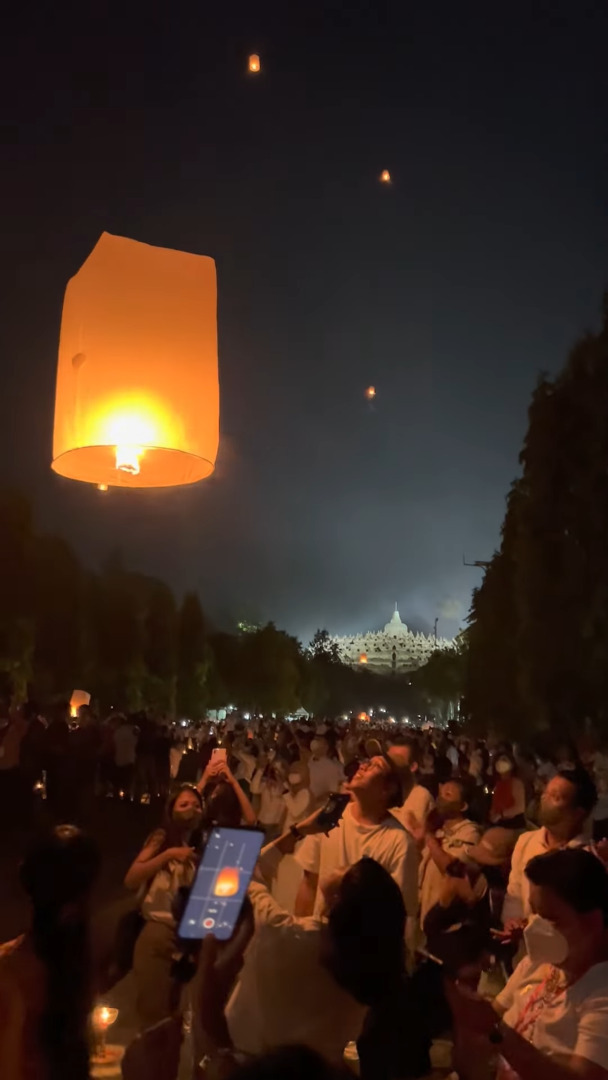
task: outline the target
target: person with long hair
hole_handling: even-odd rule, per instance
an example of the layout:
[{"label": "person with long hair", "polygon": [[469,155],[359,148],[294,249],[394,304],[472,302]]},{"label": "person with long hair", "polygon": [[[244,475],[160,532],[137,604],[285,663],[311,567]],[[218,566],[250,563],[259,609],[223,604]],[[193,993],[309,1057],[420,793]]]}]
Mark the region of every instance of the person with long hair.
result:
[{"label": "person with long hair", "polygon": [[145,923],[135,943],[133,967],[136,989],[136,1006],[142,1028],[149,1027],[177,1011],[181,994],[181,984],[172,975],[172,962],[176,947],[176,924],[173,908],[179,888],[193,884],[195,869],[195,847],[201,827],[203,812],[201,795],[193,785],[182,785],[170,798],[167,804],[163,826],[150,835],[126,874],[125,884],[128,889],[144,893],[140,909]]},{"label": "person with long hair", "polygon": [[32,846],[22,865],[19,878],[32,906],[31,926],[24,935],[0,948],[0,1077],[7,1080],[89,1080],[89,1020],[93,1003],[89,942],[89,898],[101,861],[95,843],[74,826],[62,825]]},{"label": "person with long hair", "polygon": [[376,1021],[365,1031],[364,1050],[378,1047],[377,1032],[387,999],[401,988],[405,973],[405,908],[399,887],[388,871],[373,859],[361,858],[348,870],[340,869],[319,882],[324,904],[321,913],[302,917],[293,916],[279,906],[270,893],[270,884],[283,855],[292,853],[297,839],[324,831],[328,825],[319,826],[316,813],[265,848],[260,857],[258,877],[249,888],[257,928],[245,956],[244,965],[226,1010],[227,1027],[235,1049],[254,1055],[285,1043],[299,1043],[322,1054],[329,1062],[340,1064],[346,1044],[360,1036],[368,1009],[374,1011]]}]

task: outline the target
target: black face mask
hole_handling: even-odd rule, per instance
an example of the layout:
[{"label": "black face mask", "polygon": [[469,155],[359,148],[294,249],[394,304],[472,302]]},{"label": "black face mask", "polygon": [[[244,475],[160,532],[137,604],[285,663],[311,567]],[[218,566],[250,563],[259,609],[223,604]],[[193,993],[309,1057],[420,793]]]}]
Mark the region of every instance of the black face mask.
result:
[{"label": "black face mask", "polygon": [[174,811],[172,816],[175,823],[190,828],[194,828],[200,824],[202,817],[202,812],[197,809],[190,809],[188,810],[182,810]]}]

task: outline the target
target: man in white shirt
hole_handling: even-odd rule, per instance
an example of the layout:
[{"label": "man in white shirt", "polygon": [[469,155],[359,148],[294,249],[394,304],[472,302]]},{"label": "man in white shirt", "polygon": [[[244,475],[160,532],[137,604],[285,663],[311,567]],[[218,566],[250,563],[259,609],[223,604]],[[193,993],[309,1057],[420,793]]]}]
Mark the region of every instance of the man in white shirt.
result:
[{"label": "man in white shirt", "polygon": [[323,901],[318,885],[320,880],[343,868],[352,866],[365,856],[373,858],[387,869],[399,886],[404,899],[408,920],[406,939],[410,945],[414,942],[418,901],[417,890],[418,856],[415,841],[389,812],[403,802],[403,778],[396,766],[383,756],[377,756],[362,764],[350,783],[351,799],[338,826],[327,835],[308,836],[297,851],[296,858],[304,872],[296,903],[296,915],[320,914]]},{"label": "man in white shirt", "polygon": [[308,763],[310,779],[310,790],[314,800],[318,803],[326,797],[330,792],[338,792],[344,779],[344,772],[341,763],[336,759],[329,757],[329,744],[326,737],[316,733],[310,745],[311,757]]},{"label": "man in white shirt", "polygon": [[540,813],[541,827],[519,837],[513,852],[510,877],[503,907],[502,918],[505,928],[514,934],[530,916],[530,884],[524,872],[527,865],[535,856],[560,848],[589,846],[589,839],[584,834],[584,825],[597,801],[596,788],[588,772],[582,766],[572,770],[563,770],[550,780],[541,798]]},{"label": "man in white shirt", "polygon": [[409,814],[413,816],[420,824],[424,825],[434,805],[433,797],[427,788],[417,782],[417,777],[420,761],[420,750],[417,743],[411,738],[405,737],[401,740],[391,745],[387,755],[400,769],[409,769],[412,779],[412,785],[401,807],[397,807],[391,812],[407,830]]}]

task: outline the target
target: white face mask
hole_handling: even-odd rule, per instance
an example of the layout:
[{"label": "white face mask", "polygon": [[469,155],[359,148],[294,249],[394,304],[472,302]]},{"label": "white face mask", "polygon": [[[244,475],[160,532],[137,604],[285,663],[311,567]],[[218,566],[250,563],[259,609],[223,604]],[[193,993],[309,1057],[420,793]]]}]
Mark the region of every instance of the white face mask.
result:
[{"label": "white face mask", "polygon": [[503,759],[498,759],[495,766],[497,772],[502,775],[506,774],[512,771],[512,767],[510,761]]},{"label": "white face mask", "polygon": [[524,930],[524,939],[530,960],[534,963],[548,963],[558,966],[566,960],[569,950],[568,942],[564,936],[552,923],[537,915],[533,915]]},{"label": "white face mask", "polygon": [[292,773],[288,775],[288,783],[295,786],[295,785],[301,782],[301,778],[299,774]]}]

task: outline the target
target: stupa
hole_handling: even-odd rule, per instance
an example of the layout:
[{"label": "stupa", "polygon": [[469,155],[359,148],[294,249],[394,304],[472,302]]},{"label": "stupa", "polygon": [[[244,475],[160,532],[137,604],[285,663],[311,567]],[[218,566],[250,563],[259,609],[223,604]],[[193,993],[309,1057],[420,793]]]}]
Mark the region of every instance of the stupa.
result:
[{"label": "stupa", "polygon": [[391,618],[382,630],[349,636],[333,636],[331,640],[337,645],[342,662],[356,669],[369,670],[384,674],[406,674],[424,665],[434,652],[455,649],[455,643],[451,640],[411,631],[401,619],[396,603],[395,610]]}]

